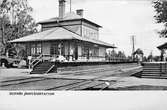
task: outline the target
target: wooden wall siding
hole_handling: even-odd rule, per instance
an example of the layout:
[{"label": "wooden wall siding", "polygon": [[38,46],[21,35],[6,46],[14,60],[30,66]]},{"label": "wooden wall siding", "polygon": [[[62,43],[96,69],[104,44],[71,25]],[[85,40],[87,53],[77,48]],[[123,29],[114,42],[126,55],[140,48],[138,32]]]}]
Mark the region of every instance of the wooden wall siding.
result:
[{"label": "wooden wall siding", "polygon": [[43,42],[42,45],[42,49],[43,55],[50,55],[50,48],[51,46],[49,42]]},{"label": "wooden wall siding", "polygon": [[85,57],[83,57],[79,56],[78,59],[78,61],[87,61],[89,60]]},{"label": "wooden wall siding", "polygon": [[105,58],[106,48],[103,47],[99,47],[99,56],[104,56]]},{"label": "wooden wall siding", "polygon": [[52,23],[42,24],[42,31],[44,31],[44,30],[56,27],[59,27],[60,25],[63,26],[72,26],[81,25],[81,21],[73,21],[69,22],[63,22],[59,23],[59,24],[55,22],[56,23]]},{"label": "wooden wall siding", "polygon": [[[51,44],[55,44],[56,46],[55,50],[59,48],[57,46],[60,42],[64,44],[64,50],[61,50],[65,52],[62,52],[62,55],[66,55],[65,56],[67,59],[68,61],[69,57],[68,57],[70,54],[70,49],[74,49],[73,50],[74,53],[76,48],[78,52],[78,61],[103,61],[105,60],[105,56],[106,48],[101,46],[97,47],[94,46],[94,44],[86,42],[83,42],[75,40],[65,40],[61,41],[54,41],[42,42],[42,54],[45,55],[50,55],[51,53],[52,47],[51,49]],[[27,43],[27,56],[31,55],[31,45],[35,43],[36,44],[38,43],[36,42],[30,42],[32,43]],[[95,48],[98,49],[98,55],[93,54],[89,54],[89,60],[88,57],[88,53],[86,52],[92,51],[93,52]],[[88,51],[86,49],[86,51],[85,55],[82,55],[83,51],[83,47],[88,49]],[[77,45],[77,49],[76,47]]]},{"label": "wooden wall siding", "polygon": [[97,31],[99,31],[99,28],[95,26],[90,24],[83,21],[82,22],[82,26],[84,26],[88,27]]},{"label": "wooden wall siding", "polygon": [[59,25],[63,26],[68,29],[71,30],[71,31],[76,33],[83,37],[87,37],[89,38],[98,40],[99,38],[99,28],[93,25],[86,22],[79,20],[75,20],[77,21],[72,21],[68,22],[68,21],[58,23],[60,24],[55,23],[57,22],[53,23],[42,24],[42,31],[43,31],[57,27],[61,26]]},{"label": "wooden wall siding", "polygon": [[[71,26],[62,26],[68,30],[70,30],[80,35],[81,35],[81,28],[80,30],[81,26],[79,25],[75,25]],[[46,27],[41,30],[44,31],[51,29],[56,27]]]},{"label": "wooden wall siding", "polygon": [[57,43],[53,43],[52,41],[50,49],[50,55],[59,54],[58,51],[58,44]]},{"label": "wooden wall siding", "polygon": [[57,41],[53,42],[50,42],[50,46],[51,44],[50,49],[50,54],[53,55],[59,55],[60,54],[59,47],[60,49],[59,45],[61,42],[61,55],[65,55],[65,41]]},{"label": "wooden wall siding", "polygon": [[85,37],[92,39],[94,39],[98,40],[99,38],[99,34],[98,30],[96,30],[87,26],[82,25],[82,36]]},{"label": "wooden wall siding", "polygon": [[78,59],[78,61],[105,61],[105,57],[89,57],[89,59],[86,58],[88,57],[83,57],[79,56]]}]

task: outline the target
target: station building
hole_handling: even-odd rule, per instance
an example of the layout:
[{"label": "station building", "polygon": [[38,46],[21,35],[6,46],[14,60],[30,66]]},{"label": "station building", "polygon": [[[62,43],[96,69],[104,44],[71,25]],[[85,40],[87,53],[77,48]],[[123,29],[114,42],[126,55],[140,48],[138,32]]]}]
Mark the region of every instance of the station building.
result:
[{"label": "station building", "polygon": [[64,56],[64,58],[68,61],[98,61],[105,61],[106,49],[109,48],[117,48],[111,44],[104,42],[99,40],[99,28],[101,28],[101,26],[83,17],[83,11],[84,10],[80,9],[75,12],[73,12],[65,13],[65,0],[59,0],[59,17],[53,18],[43,21],[39,22],[42,28],[42,31],[34,34],[10,41],[10,42],[14,43],[18,43],[22,44],[26,46],[26,50],[27,56],[39,57],[38,56],[42,55],[42,59],[49,60],[59,55]]}]

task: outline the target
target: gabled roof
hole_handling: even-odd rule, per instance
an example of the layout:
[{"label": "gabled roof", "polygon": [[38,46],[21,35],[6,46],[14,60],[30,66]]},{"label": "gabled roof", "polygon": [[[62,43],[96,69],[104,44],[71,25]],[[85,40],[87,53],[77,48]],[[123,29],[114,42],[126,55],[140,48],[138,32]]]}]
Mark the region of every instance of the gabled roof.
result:
[{"label": "gabled roof", "polygon": [[110,48],[116,48],[116,47],[112,45],[102,41],[98,40],[91,39],[84,37],[82,37],[78,34],[67,29],[63,27],[55,27],[57,28],[53,28],[42,32],[37,33],[27,36],[17,39],[16,39],[12,41],[9,42],[14,43],[20,43],[27,42],[42,41],[48,41],[61,40],[65,40],[78,39],[76,40],[84,41],[100,45]]},{"label": "gabled roof", "polygon": [[42,21],[38,22],[38,24],[43,24],[57,22],[61,22],[70,21],[81,20],[89,23],[98,27],[103,27],[93,22],[78,15],[73,12],[69,12],[71,13],[67,13],[64,17],[64,18],[61,19],[57,17]]}]

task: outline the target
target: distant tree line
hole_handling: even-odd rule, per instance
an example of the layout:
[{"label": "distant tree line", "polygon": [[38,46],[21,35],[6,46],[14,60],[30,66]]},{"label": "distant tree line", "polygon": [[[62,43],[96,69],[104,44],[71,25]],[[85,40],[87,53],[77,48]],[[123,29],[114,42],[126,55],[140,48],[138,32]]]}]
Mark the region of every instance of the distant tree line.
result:
[{"label": "distant tree line", "polygon": [[[161,56],[154,56],[151,51],[150,54],[148,56],[144,56],[144,53],[142,49],[138,48],[138,50],[137,48],[133,54],[134,55],[134,59],[131,54],[131,56],[126,56],[124,52],[119,51],[117,52],[114,50],[108,52],[106,56],[107,58],[105,59],[112,61],[134,61],[139,62],[137,61],[148,62],[157,61],[161,61]],[[113,60],[113,59],[117,59],[118,60]]]}]

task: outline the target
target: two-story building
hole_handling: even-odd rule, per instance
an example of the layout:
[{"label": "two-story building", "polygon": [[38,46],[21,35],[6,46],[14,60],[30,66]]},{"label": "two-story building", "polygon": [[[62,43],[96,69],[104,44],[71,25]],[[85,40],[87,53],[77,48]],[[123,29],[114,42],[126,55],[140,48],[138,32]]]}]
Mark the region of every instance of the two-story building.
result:
[{"label": "two-story building", "polygon": [[101,28],[101,26],[95,23],[84,18],[83,17],[83,10],[81,9],[76,11],[76,13],[74,12],[66,13],[65,15],[65,0],[59,0],[59,17],[53,18],[43,21],[39,22],[40,25],[41,23],[42,31],[38,33],[37,33],[17,39],[14,40],[9,42],[16,43],[20,43],[25,45],[26,47],[27,56],[32,56],[36,57],[42,55],[45,60],[49,60],[55,57],[56,56],[60,55],[65,57],[67,61],[73,61],[71,60],[80,61],[104,61],[105,59],[106,49],[109,48],[115,48],[115,46],[99,40],[99,28]]}]

